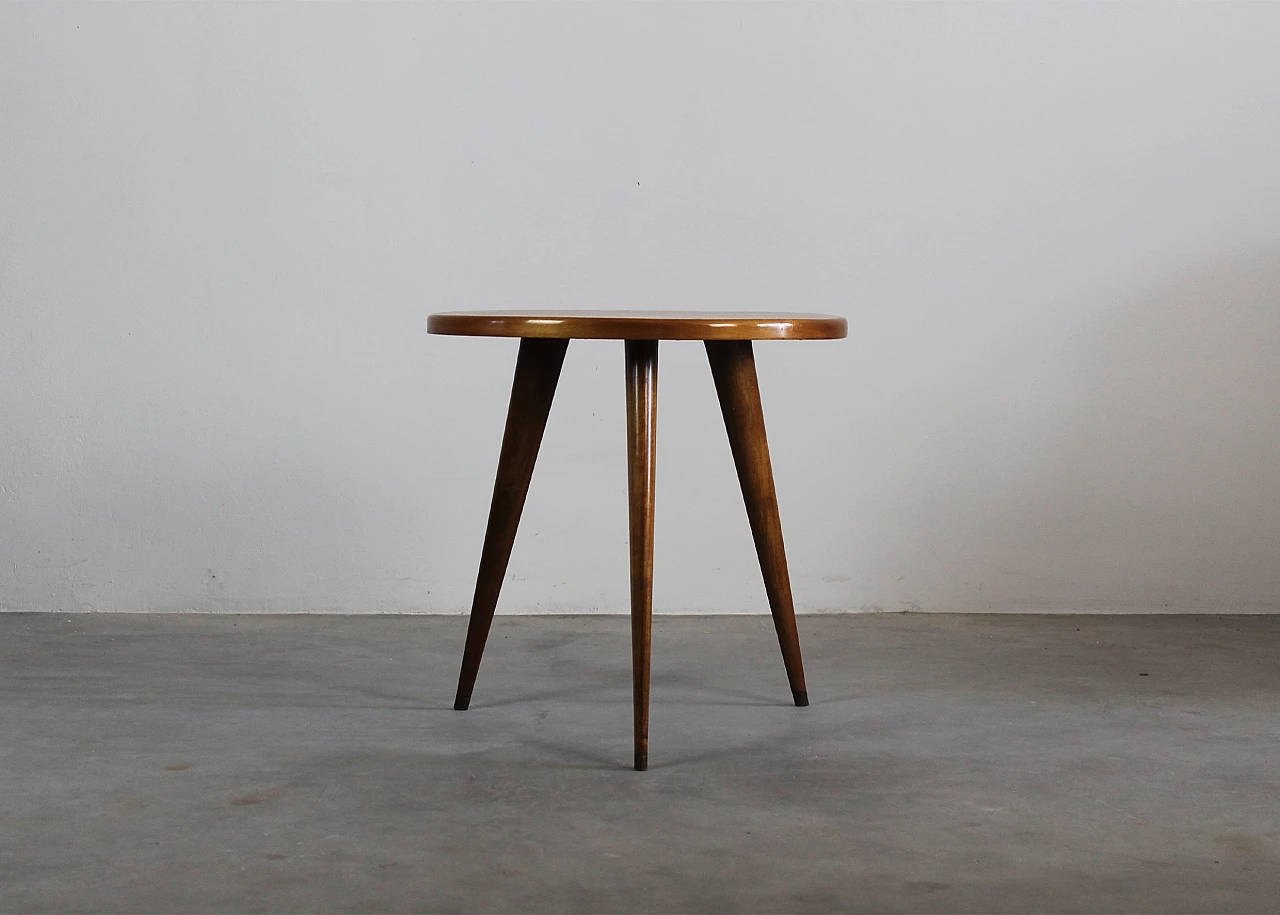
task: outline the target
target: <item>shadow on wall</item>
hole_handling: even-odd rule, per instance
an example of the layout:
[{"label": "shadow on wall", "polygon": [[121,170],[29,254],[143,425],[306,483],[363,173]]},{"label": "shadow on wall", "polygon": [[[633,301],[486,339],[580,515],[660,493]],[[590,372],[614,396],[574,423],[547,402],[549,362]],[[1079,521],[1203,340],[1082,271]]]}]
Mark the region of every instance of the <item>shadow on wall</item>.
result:
[{"label": "shadow on wall", "polygon": [[1280,251],[1236,259],[1187,273],[1098,318],[1072,339],[1053,341],[1001,375],[1005,386],[941,436],[931,464],[947,468],[928,484],[911,510],[911,555],[890,562],[917,586],[902,597],[936,610],[1280,610]]}]

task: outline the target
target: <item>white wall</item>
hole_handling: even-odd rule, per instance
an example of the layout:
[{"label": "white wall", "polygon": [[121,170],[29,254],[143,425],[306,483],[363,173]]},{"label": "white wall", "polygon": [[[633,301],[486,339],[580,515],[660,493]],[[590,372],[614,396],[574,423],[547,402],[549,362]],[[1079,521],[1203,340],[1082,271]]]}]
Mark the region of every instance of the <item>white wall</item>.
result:
[{"label": "white wall", "polygon": [[[426,337],[428,311],[472,307],[800,309],[847,315],[849,341],[760,344],[757,354],[799,609],[1280,609],[1280,4],[980,4],[818,5],[0,5],[0,606],[21,610],[464,611],[469,603],[515,353],[514,341]],[[622,344],[572,344],[499,612],[626,611],[626,551]],[[765,613],[766,607],[706,364],[697,343],[662,347],[656,610]]]}]

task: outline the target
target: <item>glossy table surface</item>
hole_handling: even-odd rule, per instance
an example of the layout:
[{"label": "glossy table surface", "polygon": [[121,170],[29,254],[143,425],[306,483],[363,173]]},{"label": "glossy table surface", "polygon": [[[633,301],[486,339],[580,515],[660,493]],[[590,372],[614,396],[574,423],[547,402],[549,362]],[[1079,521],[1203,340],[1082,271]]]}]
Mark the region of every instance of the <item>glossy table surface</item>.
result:
[{"label": "glossy table surface", "polygon": [[552,338],[656,340],[756,340],[779,339],[833,339],[846,337],[847,321],[842,317],[824,314],[775,312],[645,311],[509,310],[450,312],[429,315],[427,326],[428,333],[450,335]]}]

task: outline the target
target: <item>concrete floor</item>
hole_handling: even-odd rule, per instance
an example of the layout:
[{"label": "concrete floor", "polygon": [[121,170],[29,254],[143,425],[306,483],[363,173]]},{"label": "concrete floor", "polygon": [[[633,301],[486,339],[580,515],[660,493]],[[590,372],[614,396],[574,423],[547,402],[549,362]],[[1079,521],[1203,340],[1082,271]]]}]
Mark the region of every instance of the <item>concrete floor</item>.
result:
[{"label": "concrete floor", "polygon": [[801,618],[812,706],[793,708],[769,620],[761,617],[657,618],[650,772],[631,771],[628,624],[624,617],[498,617],[470,712],[450,709],[466,621],[456,617],[0,615],[0,910],[7,912],[427,912],[1280,911],[1280,617],[1128,617],[864,615]]}]

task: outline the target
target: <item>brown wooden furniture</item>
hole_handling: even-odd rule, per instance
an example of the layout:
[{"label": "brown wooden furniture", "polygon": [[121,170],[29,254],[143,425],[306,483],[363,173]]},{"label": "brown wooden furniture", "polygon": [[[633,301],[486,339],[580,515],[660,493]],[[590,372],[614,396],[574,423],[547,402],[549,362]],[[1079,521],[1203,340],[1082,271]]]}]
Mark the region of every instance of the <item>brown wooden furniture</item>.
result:
[{"label": "brown wooden furniture", "polygon": [[791,690],[796,706],[809,705],[752,348],[752,340],[841,338],[847,334],[846,319],[829,315],[737,312],[478,311],[434,314],[428,318],[428,333],[521,337],[507,419],[474,596],[455,703],[457,711],[468,708],[569,339],[620,339],[625,340],[635,769],[647,769],[650,656],[658,340],[704,340],[737,471]]}]

